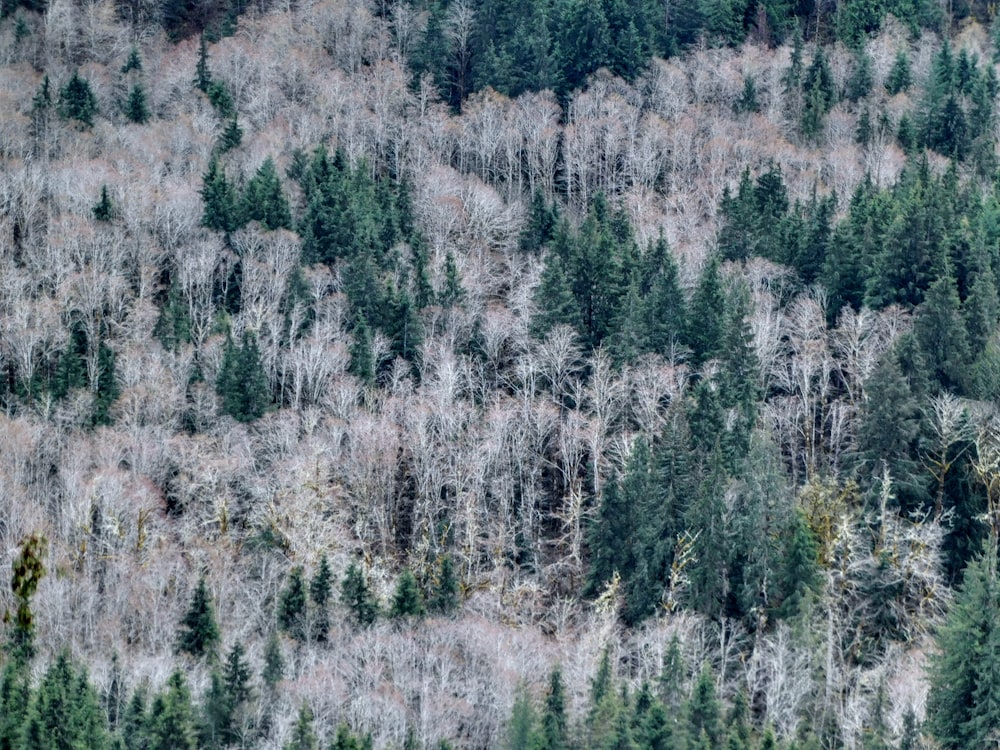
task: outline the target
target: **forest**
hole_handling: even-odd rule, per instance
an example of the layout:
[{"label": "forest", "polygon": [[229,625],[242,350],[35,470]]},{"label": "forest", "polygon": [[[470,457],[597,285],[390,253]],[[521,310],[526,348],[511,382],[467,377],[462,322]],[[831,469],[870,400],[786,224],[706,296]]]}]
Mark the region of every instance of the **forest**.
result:
[{"label": "forest", "polygon": [[0,551],[0,696],[0,750],[390,749],[617,750],[987,750],[1000,741],[1000,183],[996,6],[977,0],[287,0],[0,0]]}]

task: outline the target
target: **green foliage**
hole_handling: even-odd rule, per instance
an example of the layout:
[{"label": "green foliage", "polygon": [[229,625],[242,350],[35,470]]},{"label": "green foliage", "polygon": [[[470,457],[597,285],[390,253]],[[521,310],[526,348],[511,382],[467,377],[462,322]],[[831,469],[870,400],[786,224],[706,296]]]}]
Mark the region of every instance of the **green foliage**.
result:
[{"label": "green foliage", "polygon": [[131,71],[141,72],[143,68],[138,47],[133,46],[130,51],[129,55],[121,70],[122,75],[126,75]]},{"label": "green foliage", "polygon": [[459,587],[459,581],[450,555],[444,554],[440,559],[437,574],[433,582],[433,587],[427,608],[432,612],[440,614],[452,614],[460,604]]},{"label": "green foliage", "polygon": [[46,672],[32,698],[23,729],[24,746],[44,750],[60,750],[64,748],[86,748],[90,750],[100,750],[108,746],[106,717],[100,705],[96,692],[90,684],[85,670],[74,668],[66,651],[62,651]]},{"label": "green foliage", "polygon": [[221,639],[205,577],[202,575],[199,579],[187,611],[181,621],[177,645],[178,651],[188,653],[197,658],[203,657],[214,658]]},{"label": "green foliage", "polygon": [[304,571],[302,566],[294,566],[290,572],[284,588],[279,598],[277,613],[278,626],[296,640],[305,641],[307,637],[306,612],[307,602],[306,585],[304,579]]},{"label": "green foliage", "polygon": [[77,121],[81,126],[89,128],[93,126],[93,118],[98,112],[97,101],[88,81],[80,76],[78,71],[74,71],[71,77],[60,90],[57,105],[57,109],[60,116],[65,119]]},{"label": "green foliage", "polygon": [[303,703],[300,708],[297,719],[293,727],[290,740],[284,746],[284,750],[318,750],[319,744],[313,728],[313,713],[307,704]]},{"label": "green foliage", "polygon": [[378,603],[371,591],[365,575],[353,561],[348,567],[341,585],[341,603],[348,608],[352,618],[357,625],[366,626],[372,624],[378,616]]},{"label": "green foliage", "polygon": [[310,582],[310,598],[314,606],[314,610],[311,625],[311,637],[316,641],[322,643],[326,642],[328,637],[330,624],[328,606],[329,601],[332,591],[332,573],[325,553],[321,558],[316,571]]},{"label": "green foliage", "polygon": [[[34,654],[34,615],[31,609],[31,600],[35,594],[38,586],[46,571],[44,560],[47,550],[47,539],[36,532],[21,540],[19,554],[12,562],[11,590],[16,604],[10,641],[11,652],[15,660],[28,662]],[[5,612],[4,621],[10,621],[10,614]]]},{"label": "green foliage", "polygon": [[[292,229],[292,220],[287,199],[284,194],[272,158],[267,158],[246,185],[241,200],[241,223],[249,221],[259,221],[265,229],[274,230],[281,228]],[[235,124],[235,117],[231,122]]]},{"label": "green foliage", "polygon": [[98,202],[92,209],[92,215],[96,221],[109,222],[115,217],[115,208],[110,198],[106,185],[102,185],[101,190],[100,198]]},{"label": "green foliage", "polygon": [[219,163],[217,159],[213,157],[209,163],[208,170],[203,176],[203,186],[200,192],[204,207],[201,224],[207,228],[228,233],[235,231],[239,225],[239,216],[237,206],[237,193],[227,178],[224,169]]},{"label": "green foliage", "polygon": [[537,744],[538,750],[565,750],[570,747],[570,742],[565,692],[560,668],[558,666],[550,673],[548,689],[545,697],[541,720],[541,729],[539,739]]},{"label": "green foliage", "polygon": [[962,587],[943,627],[937,635],[938,651],[931,656],[930,685],[927,707],[927,726],[941,747],[947,750],[988,747],[1000,722],[1000,630],[1000,585],[998,581],[996,549],[992,544],[980,558],[969,564]]},{"label": "green foliage", "polygon": [[755,80],[752,75],[747,75],[744,79],[744,83],[742,91],[734,106],[735,110],[740,113],[760,113],[760,105],[757,88]]},{"label": "green foliage", "polygon": [[222,119],[231,119],[236,117],[236,108],[232,96],[224,82],[217,80],[212,80],[209,84],[206,93],[208,99],[218,115]]},{"label": "green foliage", "polygon": [[708,739],[710,747],[718,747],[721,742],[722,729],[720,704],[716,694],[715,681],[708,666],[704,664],[687,705],[687,715],[688,733],[690,737],[700,737],[703,733]]},{"label": "green foliage", "polygon": [[212,77],[208,65],[207,39],[203,32],[200,37],[198,60],[193,85],[202,92],[207,93],[212,82]]},{"label": "green foliage", "polygon": [[908,90],[912,84],[912,75],[911,75],[909,58],[905,49],[901,48],[897,51],[893,65],[888,74],[885,80],[885,89],[891,95],[895,95]]},{"label": "green foliage", "polygon": [[242,128],[238,125],[238,118],[235,116],[228,121],[220,136],[218,149],[220,153],[225,153],[240,146],[242,142],[243,132]]},{"label": "green foliage", "polygon": [[279,640],[276,634],[272,633],[267,642],[264,655],[264,666],[262,674],[262,679],[265,686],[272,693],[278,684],[284,678],[284,663]]},{"label": "green foliage", "polygon": [[391,618],[418,617],[423,616],[426,612],[422,594],[413,573],[408,569],[404,569],[399,577],[393,598],[390,614]]},{"label": "green foliage", "polygon": [[873,59],[861,49],[856,56],[853,69],[850,77],[847,82],[845,95],[848,100],[855,103],[869,94],[873,85]]},{"label": "green foliage", "polygon": [[138,124],[144,124],[149,121],[151,114],[147,101],[147,96],[144,87],[140,82],[136,82],[130,89],[128,97],[124,107],[124,113],[126,117],[130,122]]},{"label": "green foliage", "polygon": [[198,747],[195,712],[191,699],[190,691],[183,676],[179,671],[175,671],[169,679],[165,690],[154,697],[147,722],[148,750],[194,750]]},{"label": "green foliage", "polygon": [[255,336],[245,333],[238,348],[231,338],[227,338],[223,359],[215,384],[216,390],[221,400],[222,411],[240,422],[251,422],[261,417],[272,403],[271,394],[260,358]]}]

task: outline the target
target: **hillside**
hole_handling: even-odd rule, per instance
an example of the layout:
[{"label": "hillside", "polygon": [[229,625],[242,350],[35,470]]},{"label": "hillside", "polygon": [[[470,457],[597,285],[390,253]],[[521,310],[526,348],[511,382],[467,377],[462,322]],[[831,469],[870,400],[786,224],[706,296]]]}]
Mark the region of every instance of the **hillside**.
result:
[{"label": "hillside", "polygon": [[987,8],[972,4],[704,2],[670,12],[650,2],[372,3],[303,0],[281,6],[55,0],[2,4],[0,36],[0,546],[15,575],[0,591],[6,626],[0,685],[0,748],[538,748],[989,748],[1000,725],[997,552],[1000,474],[1000,196],[997,189],[996,47]]}]

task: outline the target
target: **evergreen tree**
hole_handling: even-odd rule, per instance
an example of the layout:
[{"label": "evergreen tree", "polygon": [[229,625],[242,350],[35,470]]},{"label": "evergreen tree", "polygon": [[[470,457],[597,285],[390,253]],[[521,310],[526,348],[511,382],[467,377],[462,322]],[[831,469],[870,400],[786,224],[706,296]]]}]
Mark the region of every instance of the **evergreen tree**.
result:
[{"label": "evergreen tree", "polygon": [[102,750],[108,746],[105,714],[101,709],[97,695],[90,683],[84,670],[76,670],[70,660],[68,653],[64,649],[46,672],[33,697],[28,711],[24,728],[25,747],[52,748],[83,748]]},{"label": "evergreen tree", "polygon": [[538,720],[537,713],[530,695],[522,683],[517,689],[508,724],[506,742],[504,746],[504,750],[533,750],[537,740],[537,731]]},{"label": "evergreen tree", "polygon": [[374,382],[375,374],[375,365],[372,350],[372,334],[364,317],[359,315],[354,328],[350,349],[350,362],[349,371],[365,383],[370,385]]},{"label": "evergreen tree", "polygon": [[121,738],[127,750],[148,750],[149,746],[147,705],[145,687],[139,686],[133,693],[124,711],[120,726]]},{"label": "evergreen tree", "polygon": [[121,70],[122,75],[126,75],[132,71],[141,72],[143,68],[139,51],[137,47],[133,46],[126,61]]},{"label": "evergreen tree", "polygon": [[364,574],[353,561],[348,567],[341,585],[341,601],[349,610],[356,623],[363,626],[371,625],[378,616],[378,605]]},{"label": "evergreen tree", "polygon": [[307,704],[303,703],[300,708],[297,719],[293,727],[290,741],[284,745],[284,750],[318,750],[319,744],[313,728],[313,713]]},{"label": "evergreen tree", "polygon": [[34,596],[40,581],[46,572],[44,561],[47,549],[47,539],[36,533],[26,537],[21,541],[19,554],[12,562],[11,590],[17,605],[13,619],[5,612],[4,621],[13,620],[13,627],[10,634],[10,653],[16,663],[29,662],[34,654],[34,615],[31,608],[31,600]]},{"label": "evergreen tree", "polygon": [[203,92],[207,93],[212,82],[211,74],[208,65],[208,57],[206,37],[203,32],[200,37],[198,59],[195,76],[193,83],[195,87]]},{"label": "evergreen tree", "polygon": [[238,125],[238,117],[235,116],[229,120],[220,137],[219,142],[219,150],[222,154],[240,146],[242,142],[243,132],[242,128]]},{"label": "evergreen tree", "polygon": [[220,641],[220,633],[215,618],[214,610],[204,575],[201,575],[187,611],[181,622],[181,629],[178,635],[178,651],[188,653],[199,658],[205,656],[213,658]]},{"label": "evergreen tree", "polygon": [[101,190],[100,198],[98,202],[92,209],[92,215],[96,221],[109,222],[114,218],[115,212],[114,206],[110,199],[106,185],[102,185]]},{"label": "evergreen tree", "polygon": [[294,566],[291,570],[285,586],[279,598],[277,616],[278,626],[296,640],[305,641],[307,636],[306,623],[306,616],[307,598],[302,566]]},{"label": "evergreen tree", "polygon": [[968,565],[963,584],[944,626],[938,634],[938,651],[931,657],[930,686],[927,709],[927,726],[942,748],[949,750],[989,747],[995,740],[995,732],[1000,723],[1000,614],[1000,588],[998,584],[996,548],[994,541],[982,556]]},{"label": "evergreen tree", "polygon": [[131,87],[124,108],[124,114],[129,121],[136,124],[146,124],[152,116],[148,105],[146,92],[141,82],[136,82]]},{"label": "evergreen tree", "polygon": [[422,595],[413,573],[408,569],[404,569],[398,580],[390,612],[390,616],[395,619],[406,617],[420,617],[426,613]]},{"label": "evergreen tree", "polygon": [[700,673],[687,707],[687,717],[689,736],[698,738],[703,732],[710,742],[709,747],[718,747],[721,742],[722,725],[720,715],[721,711],[718,699],[716,695],[715,682],[709,667],[705,664]]},{"label": "evergreen tree", "polygon": [[760,105],[757,88],[755,80],[752,75],[747,75],[744,79],[743,89],[739,98],[734,105],[736,111],[740,113],[760,113]]},{"label": "evergreen tree", "polygon": [[850,102],[855,103],[869,94],[873,85],[873,60],[863,49],[857,52],[852,73],[847,83],[846,92],[846,97]]},{"label": "evergreen tree", "polygon": [[692,362],[697,366],[716,355],[721,344],[724,318],[725,302],[719,271],[719,261],[715,256],[711,257],[703,270],[691,301],[688,316],[688,328],[686,334],[686,342],[692,351]]},{"label": "evergreen tree", "polygon": [[196,750],[198,745],[194,710],[189,689],[180,671],[175,671],[169,679],[165,691],[157,695],[154,699],[149,713],[148,724],[149,750]]},{"label": "evergreen tree", "polygon": [[215,383],[216,391],[221,399],[222,411],[240,422],[251,422],[262,416],[271,403],[271,395],[255,338],[252,334],[245,334],[238,349],[231,338],[227,339],[223,360]]},{"label": "evergreen tree", "polygon": [[438,573],[436,577],[434,589],[428,606],[432,612],[443,614],[449,614],[455,611],[459,604],[459,582],[457,578],[452,560],[450,555],[444,554],[440,559]]},{"label": "evergreen tree", "polygon": [[538,745],[538,750],[566,750],[569,746],[568,721],[566,710],[566,698],[562,680],[561,671],[558,666],[550,674],[548,691],[545,698],[543,711],[541,719],[541,730]]},{"label": "evergreen tree", "polygon": [[213,157],[209,164],[208,170],[203,176],[203,186],[200,192],[203,202],[202,225],[210,229],[227,233],[235,231],[239,227],[236,192],[229,182],[218,160]]},{"label": "evergreen tree", "polygon": [[210,685],[203,698],[201,709],[201,720],[198,728],[199,742],[199,747],[214,750],[218,750],[227,745],[233,734],[233,720],[234,702],[227,690],[222,676],[217,670],[213,670],[210,676]]},{"label": "evergreen tree", "polygon": [[269,692],[273,693],[277,685],[284,677],[284,662],[280,647],[280,643],[276,633],[272,633],[267,642],[264,654],[264,667],[262,673],[262,681]]},{"label": "evergreen tree", "polygon": [[[287,200],[284,195],[273,161],[269,156],[262,164],[247,184],[242,196],[241,223],[248,221],[259,221],[265,229],[274,230],[281,228],[292,229],[292,220]],[[235,117],[231,122],[235,123]]]},{"label": "evergreen tree", "polygon": [[312,636],[316,641],[322,643],[327,641],[330,625],[328,605],[332,589],[332,575],[327,557],[324,553],[320,559],[319,565],[310,583],[310,597],[315,607],[312,623]]},{"label": "evergreen tree", "polygon": [[98,111],[97,101],[88,81],[80,76],[75,70],[68,82],[60,89],[57,107],[60,116],[66,119],[78,121],[81,125],[88,128],[93,126],[93,119]]},{"label": "evergreen tree", "polygon": [[905,49],[901,48],[897,52],[893,65],[889,72],[884,84],[887,92],[891,95],[895,95],[908,90],[912,83],[909,59]]},{"label": "evergreen tree", "polygon": [[961,390],[965,380],[970,358],[965,326],[961,313],[957,284],[949,264],[931,284],[924,301],[917,310],[914,332],[927,362],[931,364],[933,377],[942,388],[955,392]]}]

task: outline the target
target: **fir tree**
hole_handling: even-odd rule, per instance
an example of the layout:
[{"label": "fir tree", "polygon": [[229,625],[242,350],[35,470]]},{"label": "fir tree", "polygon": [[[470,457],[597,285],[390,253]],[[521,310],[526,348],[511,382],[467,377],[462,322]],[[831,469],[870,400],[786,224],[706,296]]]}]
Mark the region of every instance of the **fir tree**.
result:
[{"label": "fir tree", "polygon": [[209,164],[208,170],[203,176],[203,186],[200,192],[204,206],[201,224],[210,229],[229,233],[238,228],[238,214],[235,190],[229,182],[222,167],[216,158],[212,158]]},{"label": "fir tree", "polygon": [[327,557],[324,553],[321,558],[317,569],[309,585],[310,597],[315,607],[312,623],[312,636],[316,641],[321,643],[326,642],[328,636],[330,624],[328,608],[328,604],[332,591],[332,575]]},{"label": "fir tree", "polygon": [[137,124],[144,124],[148,122],[151,115],[147,101],[147,96],[144,87],[140,82],[136,82],[130,89],[128,98],[125,105],[124,110],[126,118],[131,122]]},{"label": "fir tree", "polygon": [[408,569],[404,569],[398,580],[390,612],[391,618],[420,617],[426,613],[422,595],[413,573]]},{"label": "fir tree", "polygon": [[99,202],[92,207],[92,215],[96,221],[108,222],[113,219],[115,212],[114,207],[109,196],[106,184],[101,186],[101,192]]},{"label": "fir tree", "polygon": [[284,677],[284,663],[279,640],[276,633],[272,633],[267,642],[264,654],[264,667],[262,673],[262,681],[267,690],[273,693],[277,685]]},{"label": "fir tree", "polygon": [[284,745],[284,750],[318,750],[318,741],[313,728],[313,713],[307,704],[303,703],[300,708],[297,719],[293,727],[290,741]]},{"label": "fir tree", "polygon": [[60,89],[57,107],[60,116],[66,119],[78,121],[81,125],[88,128],[93,126],[93,119],[98,111],[97,101],[88,81],[80,76],[75,70],[68,82]]},{"label": "fir tree", "polygon": [[220,640],[220,633],[215,618],[214,610],[204,575],[199,579],[187,611],[181,622],[181,629],[178,635],[178,651],[188,653],[196,657],[214,657]]},{"label": "fir tree", "polygon": [[139,51],[137,47],[133,46],[130,51],[129,55],[121,70],[122,75],[127,75],[129,72],[134,71],[141,72],[143,68]]},{"label": "fir tree", "polygon": [[348,567],[341,585],[341,601],[349,610],[356,623],[363,626],[371,625],[378,616],[378,606],[363,573],[353,561]]},{"label": "fir tree", "polygon": [[242,196],[241,223],[248,221],[259,221],[267,230],[275,230],[280,228],[291,229],[292,221],[288,203],[283,191],[272,158],[267,158],[247,184]]},{"label": "fir tree", "polygon": [[150,710],[147,724],[148,728],[149,750],[196,750],[198,745],[194,710],[189,689],[180,671],[175,671],[169,679],[165,691],[155,696]]},{"label": "fir tree", "polygon": [[885,89],[891,95],[895,95],[908,90],[912,83],[909,59],[905,49],[900,48],[897,52],[893,65],[885,81]]},{"label": "fir tree", "polygon": [[446,554],[441,557],[432,595],[429,602],[429,609],[433,612],[441,614],[451,614],[459,605],[459,584],[450,554]]},{"label": "fir tree", "polygon": [[262,416],[270,404],[271,400],[270,389],[267,383],[255,337],[251,334],[245,334],[238,349],[230,337],[227,341],[222,363],[216,381],[216,390],[221,399],[222,411],[240,422],[251,422]]},{"label": "fir tree", "polygon": [[304,580],[304,572],[302,566],[294,566],[291,570],[285,586],[279,598],[277,616],[278,626],[293,638],[300,641],[306,640],[306,611],[307,605],[306,586]]},{"label": "fir tree", "polygon": [[203,32],[200,37],[198,59],[195,76],[193,83],[195,87],[203,92],[207,93],[212,80],[208,65],[208,57],[206,37]]},{"label": "fir tree", "polygon": [[219,150],[222,154],[240,146],[242,142],[243,132],[242,128],[238,125],[238,117],[234,116],[233,118],[229,119],[219,139]]},{"label": "fir tree", "polygon": [[563,685],[561,671],[558,666],[550,673],[548,690],[545,698],[541,722],[541,729],[539,741],[539,750],[566,750],[569,746],[568,723],[566,703],[566,697]]}]

